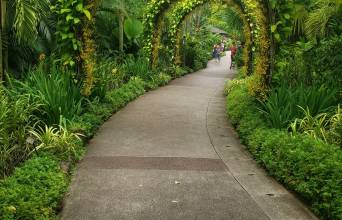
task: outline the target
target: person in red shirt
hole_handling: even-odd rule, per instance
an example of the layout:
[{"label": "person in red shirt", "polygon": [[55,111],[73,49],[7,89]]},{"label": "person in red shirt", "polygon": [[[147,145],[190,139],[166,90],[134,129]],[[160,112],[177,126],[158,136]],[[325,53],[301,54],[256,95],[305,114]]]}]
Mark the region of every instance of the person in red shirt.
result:
[{"label": "person in red shirt", "polygon": [[233,61],[235,56],[237,52],[237,48],[235,44],[235,42],[233,42],[231,48],[230,46],[231,56],[231,62],[230,69],[231,69],[233,65]]}]

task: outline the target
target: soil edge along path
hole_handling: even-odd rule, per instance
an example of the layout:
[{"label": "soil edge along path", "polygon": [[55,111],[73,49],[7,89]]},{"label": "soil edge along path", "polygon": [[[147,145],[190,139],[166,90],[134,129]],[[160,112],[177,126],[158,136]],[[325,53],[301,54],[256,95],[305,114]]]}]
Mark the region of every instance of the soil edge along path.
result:
[{"label": "soil edge along path", "polygon": [[237,137],[225,114],[225,98],[223,94],[224,81],[234,75],[229,70],[228,56],[221,59],[221,63],[209,62],[208,68],[173,81],[169,85],[148,93],[130,104],[107,121],[89,145],[87,154],[84,159],[78,166],[76,174],[72,182],[61,216],[62,220],[108,220],[133,219],[156,220],[209,220],[213,219],[246,220],[260,220],[275,219],[283,220],[316,219],[306,207],[290,193],[258,167]]}]

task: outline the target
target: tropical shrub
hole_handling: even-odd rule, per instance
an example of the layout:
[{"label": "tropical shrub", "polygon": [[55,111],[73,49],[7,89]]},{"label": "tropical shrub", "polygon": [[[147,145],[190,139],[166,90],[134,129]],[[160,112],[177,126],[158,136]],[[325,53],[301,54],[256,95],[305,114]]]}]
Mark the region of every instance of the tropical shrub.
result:
[{"label": "tropical shrub", "polygon": [[274,88],[267,100],[263,101],[259,101],[260,105],[260,110],[263,114],[265,118],[272,127],[277,128],[286,128],[289,124],[292,121],[296,118],[301,118],[303,115],[303,111],[297,106],[301,106],[305,108],[308,108],[312,115],[316,115],[320,113],[326,112],[330,110],[332,106],[337,106],[338,102],[337,100],[338,92],[335,88],[328,88],[324,86],[306,86],[302,85],[294,88],[283,86]]},{"label": "tropical shrub", "polygon": [[124,71],[122,71],[117,63],[113,58],[109,57],[107,58],[99,58],[98,63],[94,71],[95,82],[95,86],[92,92],[92,96],[90,97],[94,98],[99,97],[101,100],[105,98],[107,91],[115,89],[120,87],[125,81],[125,75]]},{"label": "tropical shrub", "polygon": [[67,189],[67,179],[65,175],[62,171],[55,156],[47,154],[45,155],[36,156],[24,163],[14,171],[13,175],[3,180],[0,180],[0,219],[54,219],[58,210],[60,207],[60,202]]},{"label": "tropical shrub", "polygon": [[211,59],[211,54],[212,46],[216,43],[215,40],[219,41],[218,40],[218,38],[214,35],[213,37],[212,35],[205,32],[199,32],[201,33],[197,33],[197,35],[193,36],[187,36],[186,40],[186,44],[183,50],[185,61],[185,66],[186,66],[196,71],[206,67],[207,66],[207,62]]},{"label": "tropical shrub", "polygon": [[304,58],[306,62],[306,68],[312,73],[310,78],[317,84],[324,84],[328,86],[333,87],[340,88],[341,92],[342,78],[342,53],[340,49],[342,46],[342,40],[341,36],[337,36],[329,39],[325,39],[321,41],[319,45],[304,53]]},{"label": "tropical shrub", "polygon": [[139,77],[144,80],[147,81],[151,80],[152,74],[153,74],[150,68],[149,62],[147,58],[140,56],[136,58],[132,56],[129,56],[125,61],[122,67],[123,70],[125,74],[125,78],[126,82],[132,77]]},{"label": "tropical shrub", "polygon": [[[313,211],[323,219],[342,219],[342,150],[336,145],[327,144],[308,135],[302,134],[290,135],[286,129],[281,130],[271,128],[263,119],[260,112],[255,108],[256,100],[249,95],[247,85],[242,83],[233,87],[229,93],[227,99],[227,113],[229,118],[237,128],[241,138],[258,162],[262,165],[279,181],[302,197],[311,207]],[[333,121],[340,120],[334,117]]]},{"label": "tropical shrub", "polygon": [[0,178],[9,174],[12,170],[14,166],[25,159],[32,148],[32,144],[29,143],[28,139],[30,132],[33,128],[34,124],[38,122],[38,119],[32,114],[37,111],[40,106],[36,99],[31,95],[27,94],[23,95],[18,95],[12,94],[9,90],[5,90],[0,84]]},{"label": "tropical shrub", "polygon": [[61,117],[68,119],[72,119],[76,115],[80,114],[82,110],[82,106],[83,98],[81,94],[81,89],[79,85],[73,82],[71,78],[71,74],[67,72],[62,72],[55,67],[50,69],[50,73],[47,73],[40,68],[34,69],[29,72],[25,81],[21,82],[17,81],[12,84],[12,89],[17,91],[22,94],[30,94],[36,97],[42,105],[40,108],[41,110],[37,116],[48,125],[58,125]]},{"label": "tropical shrub", "polygon": [[342,112],[340,106],[337,107],[336,113],[331,116],[327,113],[321,113],[315,116],[312,116],[309,109],[305,109],[300,107],[303,111],[305,116],[303,119],[296,119],[290,126],[291,130],[293,134],[303,133],[313,137],[313,138],[322,140],[327,143],[334,144],[338,145],[342,147],[342,134],[341,130],[342,120]]},{"label": "tropical shrub", "polygon": [[88,7],[85,5],[83,0],[72,0],[74,1],[66,0],[59,0],[53,2],[55,3],[51,6],[51,10],[55,15],[57,19],[55,35],[56,34],[59,47],[59,53],[61,56],[59,61],[63,66],[70,67],[75,67],[79,61],[75,58],[80,55],[82,48],[82,43],[80,37],[81,24],[82,19],[86,18],[91,21],[91,14]]},{"label": "tropical shrub", "polygon": [[30,153],[37,153],[40,151],[45,151],[50,152],[62,159],[69,161],[74,161],[77,157],[78,153],[77,149],[80,145],[81,138],[80,140],[80,134],[73,133],[69,131],[66,127],[66,122],[64,125],[60,125],[57,127],[50,127],[46,126],[43,128],[41,127],[37,129],[30,132],[32,136],[38,144],[34,148]]}]

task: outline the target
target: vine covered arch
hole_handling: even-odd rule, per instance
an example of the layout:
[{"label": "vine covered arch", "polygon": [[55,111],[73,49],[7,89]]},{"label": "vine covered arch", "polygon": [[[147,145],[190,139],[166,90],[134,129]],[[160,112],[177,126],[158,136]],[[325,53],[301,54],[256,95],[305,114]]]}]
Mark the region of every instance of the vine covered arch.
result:
[{"label": "vine covered arch", "polygon": [[159,50],[161,42],[162,29],[165,24],[164,21],[165,16],[169,17],[169,22],[167,27],[168,37],[171,43],[168,45],[171,61],[176,62],[179,48],[181,47],[180,42],[181,23],[189,13],[206,3],[219,2],[223,4],[228,4],[233,10],[239,14],[244,24],[244,33],[246,40],[243,53],[244,61],[244,65],[243,70],[246,75],[253,75],[253,81],[250,85],[250,91],[254,93],[262,93],[266,88],[266,82],[268,77],[270,46],[270,30],[267,20],[267,13],[263,0],[223,0],[219,1],[215,0],[151,0],[148,5],[144,20],[145,31],[144,36],[144,48],[151,60],[152,67],[156,65],[159,54]]},{"label": "vine covered arch", "polygon": [[[239,14],[244,24],[244,33],[246,41],[243,53],[244,61],[244,66],[243,68],[245,75],[253,75],[250,85],[250,91],[256,94],[264,92],[267,87],[266,83],[269,76],[270,48],[270,29],[267,18],[268,11],[264,0],[149,0],[143,21],[144,27],[144,51],[150,59],[152,66],[156,65],[162,36],[162,30],[164,23],[164,18],[168,15],[170,22],[167,27],[167,35],[171,43],[168,47],[170,57],[172,61],[176,60],[177,51],[181,47],[179,38],[181,32],[180,27],[182,22],[186,17],[190,13],[197,8],[207,3],[218,2],[224,4],[228,4],[233,10]],[[82,36],[83,46],[82,54],[83,66],[86,76],[84,87],[84,94],[90,94],[94,83],[93,74],[93,70],[94,60],[93,53],[95,46],[92,37],[94,29],[94,18],[89,21],[85,21],[85,25],[83,25],[83,32]],[[88,0],[88,7],[94,16],[101,0]]]}]

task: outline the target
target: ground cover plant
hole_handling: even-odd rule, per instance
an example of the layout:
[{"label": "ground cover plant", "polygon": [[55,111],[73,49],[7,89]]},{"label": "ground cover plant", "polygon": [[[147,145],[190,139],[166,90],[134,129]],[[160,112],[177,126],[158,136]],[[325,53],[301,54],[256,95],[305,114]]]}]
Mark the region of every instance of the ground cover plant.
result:
[{"label": "ground cover plant", "polygon": [[[256,106],[260,105],[256,98],[251,96],[248,92],[248,78],[237,81],[228,82],[227,89],[227,113],[230,120],[236,127],[244,144],[246,145],[256,160],[269,171],[269,173],[291,190],[295,192],[305,200],[311,207],[314,212],[323,219],[342,219],[342,203],[341,199],[342,195],[342,155],[340,130],[335,132],[334,129],[340,129],[341,123],[341,111],[339,106],[331,118],[323,118],[328,122],[333,121],[332,128],[327,128],[324,130],[326,137],[333,136],[332,141],[327,141],[321,136],[322,128],[318,128],[319,132],[315,133],[317,129],[315,128],[316,124],[311,125],[307,125],[313,119],[310,115],[306,115],[301,121],[295,120],[293,126],[300,127],[289,132],[286,126],[275,127],[263,117],[263,112]],[[323,116],[317,116],[319,121]]]}]

